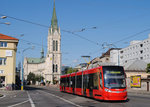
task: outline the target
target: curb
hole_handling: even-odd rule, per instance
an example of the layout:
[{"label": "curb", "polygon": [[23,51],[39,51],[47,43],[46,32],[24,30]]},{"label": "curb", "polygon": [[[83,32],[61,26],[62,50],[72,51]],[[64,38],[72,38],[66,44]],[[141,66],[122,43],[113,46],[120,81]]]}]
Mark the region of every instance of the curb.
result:
[{"label": "curb", "polygon": [[137,94],[150,95],[150,90],[149,92],[145,91],[127,91],[127,93],[132,93]]}]

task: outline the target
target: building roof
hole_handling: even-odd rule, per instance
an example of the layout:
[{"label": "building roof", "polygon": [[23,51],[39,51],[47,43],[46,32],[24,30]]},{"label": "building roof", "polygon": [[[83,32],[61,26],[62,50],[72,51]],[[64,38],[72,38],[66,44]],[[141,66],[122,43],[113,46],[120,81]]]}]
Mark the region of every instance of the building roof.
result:
[{"label": "building roof", "polygon": [[146,62],[139,60],[137,60],[132,63],[126,68],[124,69],[127,70],[146,70],[147,64]]},{"label": "building roof", "polygon": [[110,56],[110,51],[113,50],[120,50],[122,48],[110,48],[107,52],[103,53],[101,57],[99,58],[107,57],[105,56]]},{"label": "building roof", "polygon": [[11,37],[0,33],[0,39],[3,40],[19,40],[17,38]]},{"label": "building roof", "polygon": [[44,63],[45,62],[45,58],[27,58],[27,63],[30,64],[37,64]]},{"label": "building roof", "polygon": [[54,2],[53,13],[51,21],[51,27],[53,32],[55,28],[56,29],[58,30],[58,26],[56,13],[55,4],[55,0]]}]

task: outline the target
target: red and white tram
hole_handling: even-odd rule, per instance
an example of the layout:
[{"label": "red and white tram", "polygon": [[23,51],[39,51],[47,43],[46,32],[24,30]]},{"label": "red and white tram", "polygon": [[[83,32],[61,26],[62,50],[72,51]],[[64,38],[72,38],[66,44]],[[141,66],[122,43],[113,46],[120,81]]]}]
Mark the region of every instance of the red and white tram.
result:
[{"label": "red and white tram", "polygon": [[124,70],[122,66],[101,66],[94,68],[83,71],[78,72],[64,75],[61,76],[60,83],[60,91],[71,93],[84,96],[91,97],[102,100],[126,100],[127,98],[127,97],[126,78]]}]

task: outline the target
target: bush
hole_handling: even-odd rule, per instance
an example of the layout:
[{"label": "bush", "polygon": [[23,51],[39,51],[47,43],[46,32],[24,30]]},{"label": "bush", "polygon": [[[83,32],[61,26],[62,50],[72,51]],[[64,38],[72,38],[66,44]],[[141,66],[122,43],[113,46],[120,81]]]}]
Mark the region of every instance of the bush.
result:
[{"label": "bush", "polygon": [[147,65],[146,72],[149,73],[150,73],[150,63],[148,64]]}]

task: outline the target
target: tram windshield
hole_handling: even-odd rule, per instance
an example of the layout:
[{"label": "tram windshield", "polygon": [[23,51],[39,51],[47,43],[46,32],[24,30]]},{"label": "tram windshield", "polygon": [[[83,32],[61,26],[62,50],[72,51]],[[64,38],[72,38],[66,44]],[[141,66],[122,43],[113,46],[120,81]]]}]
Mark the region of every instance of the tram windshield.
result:
[{"label": "tram windshield", "polygon": [[126,87],[125,76],[124,70],[123,67],[119,66],[105,66],[103,67],[104,81],[104,87],[111,89],[116,89],[125,88]]}]

